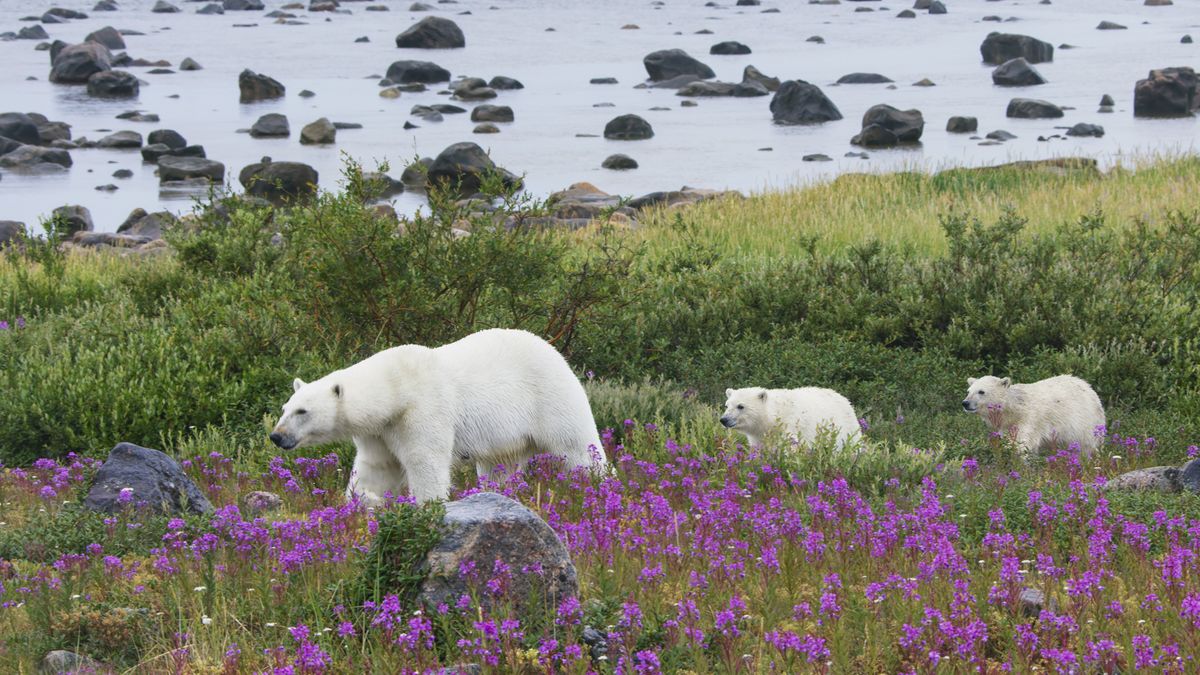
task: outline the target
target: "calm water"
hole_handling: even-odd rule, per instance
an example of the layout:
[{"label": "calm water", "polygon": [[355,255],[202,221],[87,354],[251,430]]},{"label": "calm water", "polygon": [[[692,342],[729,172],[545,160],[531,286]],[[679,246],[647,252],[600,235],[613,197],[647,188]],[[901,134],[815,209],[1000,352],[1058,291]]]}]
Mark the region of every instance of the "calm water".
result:
[{"label": "calm water", "polygon": [[[432,156],[454,141],[476,141],[507,169],[526,175],[528,189],[540,195],[586,180],[609,192],[632,195],[684,185],[752,191],[793,185],[843,172],[985,164],[1064,155],[1097,156],[1106,166],[1127,156],[1192,151],[1200,124],[1196,119],[1153,121],[1132,118],[1132,85],[1151,68],[1200,64],[1200,44],[1179,44],[1185,32],[1200,38],[1200,1],[1178,0],[1170,7],[1144,7],[1139,0],[1054,0],[1054,4],[945,0],[950,14],[898,20],[894,15],[911,3],[851,2],[826,7],[797,0],[764,0],[762,7],[705,7],[701,0],[669,0],[660,8],[645,0],[467,0],[435,6],[435,14],[455,19],[466,35],[467,48],[458,50],[401,50],[394,46],[394,36],[428,13],[408,12],[412,0],[372,0],[392,11],[367,13],[365,2],[342,2],[352,15],[292,11],[308,25],[279,25],[256,11],[197,16],[198,3],[177,1],[181,14],[152,14],[153,0],[121,0],[119,12],[91,12],[92,0],[0,0],[0,31],[20,29],[20,18],[54,5],[86,11],[91,18],[46,27],[52,38],[75,42],[104,25],[146,33],[125,38],[130,56],[177,63],[190,55],[205,69],[159,76],[131,67],[146,83],[136,101],[102,101],[88,97],[84,87],[49,84],[49,53],[34,51],[35,41],[0,42],[0,111],[38,112],[72,124],[75,137],[101,138],[108,130],[173,128],[226,164],[228,176],[264,155],[315,165],[323,188],[337,188],[343,152],[368,165],[387,160],[395,176],[413,156]],[[112,231],[134,207],[188,211],[190,198],[160,195],[154,171],[135,151],[73,150],[74,167],[66,175],[22,176],[5,170],[0,182],[0,218],[35,223],[57,205],[72,203],[88,206],[100,231]],[[737,81],[748,63],[780,79],[804,79],[820,85],[847,119],[810,128],[772,125],[768,98],[699,100],[699,107],[682,109],[674,91],[633,89],[647,76],[640,60],[652,50],[679,47],[710,65],[721,80]],[[475,135],[467,114],[403,130],[411,106],[448,101],[434,90],[385,101],[374,79],[399,59],[432,60],[459,76],[514,76],[527,86],[488,102],[512,106],[517,119],[494,135]],[[1075,50],[1056,49],[1054,62],[1036,66],[1050,83],[1025,89],[995,88],[977,47],[992,30],[1022,33]],[[869,160],[844,158],[864,111],[877,102],[922,110],[927,123],[922,145],[917,149],[871,151]],[[250,105],[238,104],[237,75],[244,67],[270,75],[287,85],[286,99]],[[576,136],[601,133],[607,120],[630,111],[650,120],[657,135],[648,141],[624,142]],[[1003,111],[1012,96],[1031,96],[1074,108],[1061,120],[1007,120]],[[1020,138],[993,148],[943,130],[949,115],[978,116],[981,133],[1004,128]],[[339,131],[336,146],[300,146],[299,129],[319,117],[362,124],[364,129]],[[266,112],[284,112],[292,124],[291,138],[266,140],[236,133]],[[1108,133],[1103,139],[1035,140],[1077,122],[1101,123]],[[838,76],[855,71],[884,73],[897,84],[829,86]],[[641,168],[620,173],[598,168],[615,151],[632,155]],[[710,56],[711,44],[738,39],[754,51],[748,56]],[[157,125],[114,120],[114,115],[134,108],[161,115]],[[416,194],[397,197],[397,209],[411,212],[422,203]],[[1098,101],[1106,92],[1116,99],[1116,113],[1097,114]],[[803,163],[801,157],[814,152],[830,155],[834,162]],[[1101,19],[1129,26],[1125,31],[1096,31]],[[589,78],[618,77],[619,85],[590,85]],[[980,21],[989,14],[1018,20],[1001,24]],[[120,167],[135,172],[127,181],[110,177]],[[121,188],[112,194],[93,190],[109,182]],[[935,81],[936,87],[912,87],[922,77]],[[821,35],[826,44],[804,42],[810,35]],[[314,99],[299,98],[302,88],[316,92]],[[287,3],[266,0],[268,12]]]}]

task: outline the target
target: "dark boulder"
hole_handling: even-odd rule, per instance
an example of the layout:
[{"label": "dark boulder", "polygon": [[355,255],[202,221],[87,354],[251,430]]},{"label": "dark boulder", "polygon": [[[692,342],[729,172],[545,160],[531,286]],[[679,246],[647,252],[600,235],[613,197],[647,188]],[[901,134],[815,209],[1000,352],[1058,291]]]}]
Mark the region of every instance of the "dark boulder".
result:
[{"label": "dark boulder", "polygon": [[692,57],[680,49],[669,49],[652,52],[642,60],[650,80],[657,82],[674,78],[683,75],[692,75],[700,79],[707,79],[715,77],[714,71],[706,65]]},{"label": "dark boulder", "polygon": [[160,143],[165,145],[172,149],[181,149],[188,145],[186,140],[182,135],[175,131],[170,129],[159,129],[148,133],[147,140],[147,144],[156,144]]},{"label": "dark boulder", "polygon": [[0,156],[0,167],[25,171],[42,172],[60,171],[71,166],[73,162],[68,151],[64,149],[37,147],[33,145],[22,145]]},{"label": "dark boulder", "polygon": [[250,136],[256,138],[281,137],[286,137],[290,135],[290,128],[288,120],[285,115],[278,113],[269,113],[259,117],[249,130]]},{"label": "dark boulder", "polygon": [[1193,459],[1182,467],[1179,479],[1182,487],[1187,490],[1193,493],[1200,493],[1200,459]]},{"label": "dark boulder", "polygon": [[837,81],[838,84],[869,84],[890,83],[895,82],[891,79],[878,73],[851,73],[840,77]]},{"label": "dark boulder", "polygon": [[888,105],[881,104],[871,107],[864,115],[862,122],[862,131],[852,139],[851,144],[872,147],[885,147],[905,143],[917,143],[923,132],[924,122],[922,114],[916,109],[903,111]]},{"label": "dark boulder", "polygon": [[188,145],[178,148],[172,148],[162,143],[156,143],[152,144],[148,144],[140,149],[143,161],[150,163],[158,163],[161,158],[169,156],[180,157],[193,157],[206,158],[206,152],[203,146],[199,145]]},{"label": "dark boulder", "polygon": [[1191,67],[1172,67],[1161,69],[1151,70],[1148,77],[1137,82],[1134,91],[1134,115],[1140,117],[1178,117],[1190,115],[1200,107],[1200,94],[1197,76]]},{"label": "dark boulder", "polygon": [[1014,98],[1009,102],[1005,115],[1010,118],[1029,119],[1037,119],[1060,118],[1064,116],[1063,108],[1043,100],[1021,98]]},{"label": "dark boulder", "polygon": [[449,19],[433,16],[429,16],[419,21],[396,37],[396,47],[403,48],[437,49],[460,48],[465,47],[465,37],[459,26]]},{"label": "dark boulder", "polygon": [[200,157],[178,156],[167,155],[159,158],[158,163],[158,170],[160,182],[180,181],[197,178],[204,178],[214,183],[222,183],[225,175],[225,167],[223,163],[205,158]]},{"label": "dark boulder", "polygon": [[725,41],[713,45],[710,49],[710,54],[715,55],[745,55],[751,53],[751,49],[746,45],[736,41]]},{"label": "dark boulder", "polygon": [[[511,606],[521,615],[540,615],[548,607],[558,607],[561,602],[578,594],[577,573],[565,546],[548,524],[532,511],[516,501],[495,493],[477,493],[459,501],[446,504],[442,538],[428,553],[424,566],[427,572],[417,600],[430,610],[442,605],[451,605],[466,594],[478,598],[485,611]],[[490,592],[485,585],[492,571],[499,568],[511,571],[503,583],[503,596]],[[459,572],[466,566],[489,572],[470,579]]]},{"label": "dark boulder", "polygon": [[16,112],[0,113],[0,136],[19,143],[35,145],[41,143],[41,139],[36,121],[27,114]]},{"label": "dark boulder", "polygon": [[493,173],[498,174],[505,185],[511,188],[520,186],[521,180],[511,173],[497,166],[481,147],[472,142],[463,142],[448,146],[433,160],[426,173],[426,187],[438,186],[465,195],[474,194],[479,190],[486,175]]},{"label": "dark boulder", "polygon": [[260,0],[223,0],[223,9],[230,11],[261,11],[265,9],[264,3]]},{"label": "dark boulder", "polygon": [[1102,21],[1095,27],[1099,30],[1126,30],[1128,26],[1126,26],[1109,21]]},{"label": "dark boulder", "polygon": [[1024,58],[1030,63],[1034,64],[1052,61],[1054,49],[1053,45],[1028,36],[1015,34],[1008,34],[993,32],[988,35],[982,43],[980,49],[983,61],[988,64],[999,65],[1016,58]]},{"label": "dark boulder", "polygon": [[483,104],[475,107],[471,112],[470,119],[474,122],[510,122],[514,121],[514,114],[512,108],[508,106],[500,106]]},{"label": "dark boulder", "polygon": [[999,86],[1033,86],[1047,83],[1044,77],[1031,65],[1023,58],[1019,57],[1005,62],[993,70],[992,75],[993,83]]},{"label": "dark boulder", "polygon": [[638,168],[638,163],[632,158],[623,154],[613,154],[606,158],[602,163],[602,168],[614,170],[628,170]]},{"label": "dark boulder", "polygon": [[106,26],[87,35],[84,40],[86,42],[96,42],[103,45],[111,50],[118,49],[125,49],[126,45],[120,32],[110,26]]},{"label": "dark boulder", "polygon": [[86,42],[79,44],[64,46],[56,53],[52,49],[52,66],[49,78],[51,82],[65,84],[84,84],[95,73],[112,70],[112,56],[108,48],[96,42]]},{"label": "dark boulder", "polygon": [[163,231],[169,227],[175,225],[178,221],[174,215],[167,211],[148,213],[143,209],[137,207],[129,215],[123,223],[118,226],[117,233],[131,236],[142,237],[152,240],[162,238]]},{"label": "dark boulder", "polygon": [[389,67],[385,78],[396,84],[421,83],[430,84],[449,81],[451,75],[448,70],[434,63],[426,61],[403,60],[392,63]]},{"label": "dark boulder", "polygon": [[968,116],[953,116],[947,121],[946,131],[952,133],[972,133],[978,130],[978,122],[977,118]]},{"label": "dark boulder", "polygon": [[262,162],[249,165],[239,173],[239,182],[245,187],[247,195],[264,198],[274,203],[292,202],[310,197],[316,193],[318,181],[318,172],[310,166],[296,162],[276,162],[264,157]]},{"label": "dark boulder", "polygon": [[77,232],[91,232],[94,227],[92,217],[89,210],[85,207],[77,205],[66,205],[53,209],[52,218],[56,220],[59,228],[58,233],[63,236],[70,236]]},{"label": "dark boulder", "polygon": [[24,223],[18,221],[0,220],[0,249],[6,246],[18,244],[24,240],[26,236],[26,228]]},{"label": "dark boulder", "polygon": [[89,95],[104,98],[130,98],[139,96],[139,82],[137,77],[126,71],[111,70],[94,73],[87,81],[87,90]]},{"label": "dark boulder", "polygon": [[280,82],[268,76],[256,73],[247,69],[240,73],[239,77],[240,103],[247,103],[284,97],[286,89]]},{"label": "dark boulder", "polygon": [[734,83],[711,81],[697,80],[679,88],[676,92],[678,96],[693,97],[720,97],[733,96],[736,85]]},{"label": "dark boulder", "polygon": [[493,89],[481,78],[469,77],[458,81],[453,87],[453,98],[464,101],[485,100],[497,97],[497,92]]},{"label": "dark boulder", "polygon": [[128,130],[124,130],[112,133],[102,138],[96,143],[96,147],[112,149],[134,149],[142,147],[143,143],[143,139],[140,133]]},{"label": "dark boulder", "polygon": [[750,64],[743,69],[743,83],[753,82],[763,85],[768,91],[773,92],[779,89],[780,84],[780,80],[776,77],[767,76]]},{"label": "dark boulder", "polygon": [[93,11],[117,11],[120,9],[114,0],[99,0],[93,7]]},{"label": "dark boulder", "polygon": [[336,136],[337,128],[329,119],[323,117],[303,127],[300,136],[300,140],[301,144],[310,144],[314,145],[329,144],[336,142]]},{"label": "dark boulder", "polygon": [[625,114],[610,120],[606,125],[604,131],[604,138],[615,140],[641,140],[648,139],[654,136],[653,127],[643,118],[634,114]]},{"label": "dark boulder", "polygon": [[842,115],[836,106],[816,85],[801,80],[789,80],[781,84],[770,104],[770,109],[775,123],[788,125],[820,123],[842,119]]},{"label": "dark boulder", "polygon": [[83,503],[87,509],[105,513],[115,513],[130,508],[143,508],[164,513],[176,514],[186,512],[201,514],[213,512],[213,506],[197,486],[183,471],[177,462],[160,451],[141,447],[130,443],[119,443],[112,451],[97,473],[93,484]]},{"label": "dark boulder", "polygon": [[50,37],[42,25],[35,25],[23,27],[17,32],[17,39],[32,40],[46,40]]},{"label": "dark boulder", "polygon": [[1098,138],[1104,136],[1105,132],[1103,126],[1082,122],[1074,125],[1065,132],[1067,136],[1078,137],[1094,137]]},{"label": "dark boulder", "polygon": [[524,85],[520,81],[510,77],[504,76],[493,76],[488,82],[489,87],[496,90],[517,90],[524,89]]},{"label": "dark boulder", "polygon": [[1131,471],[1120,475],[1107,481],[1103,487],[1107,490],[1124,490],[1174,493],[1181,491],[1180,471],[1177,467],[1169,466],[1159,466]]},{"label": "dark boulder", "polygon": [[154,13],[177,13],[181,11],[177,6],[173,5],[165,0],[158,0],[151,10]]}]

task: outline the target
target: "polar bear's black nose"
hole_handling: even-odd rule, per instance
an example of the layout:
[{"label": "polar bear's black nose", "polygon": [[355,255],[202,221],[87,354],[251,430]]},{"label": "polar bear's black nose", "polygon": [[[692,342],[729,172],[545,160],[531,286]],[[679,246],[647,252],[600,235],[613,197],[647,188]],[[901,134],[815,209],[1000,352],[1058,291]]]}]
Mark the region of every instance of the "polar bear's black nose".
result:
[{"label": "polar bear's black nose", "polygon": [[280,447],[283,447],[283,435],[277,432],[274,432],[270,434],[269,438],[271,442]]},{"label": "polar bear's black nose", "polygon": [[724,416],[720,418],[720,422],[723,426],[727,428],[731,428],[734,426],[734,422],[729,418]]},{"label": "polar bear's black nose", "polygon": [[964,400],[963,399],[962,404],[963,409],[968,411],[971,410],[971,406],[969,400]]}]

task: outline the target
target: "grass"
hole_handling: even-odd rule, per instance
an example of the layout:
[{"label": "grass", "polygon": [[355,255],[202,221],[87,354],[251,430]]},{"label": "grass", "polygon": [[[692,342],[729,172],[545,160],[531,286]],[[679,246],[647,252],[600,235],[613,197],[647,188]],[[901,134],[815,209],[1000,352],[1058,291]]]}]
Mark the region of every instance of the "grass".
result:
[{"label": "grass", "polygon": [[[1193,156],[1136,159],[1131,166],[1118,166],[1103,174],[1087,168],[1042,170],[1012,169],[999,170],[951,169],[931,174],[918,171],[882,174],[850,174],[797,189],[764,192],[747,199],[724,199],[703,203],[688,212],[688,219],[697,225],[699,239],[730,255],[752,260],[805,256],[814,245],[825,253],[875,240],[929,256],[946,252],[946,239],[937,224],[940,215],[955,211],[970,213],[985,221],[994,220],[1008,208],[1022,214],[1033,224],[1028,234],[1051,232],[1054,227],[1100,210],[1122,223],[1141,218],[1153,222],[1164,212],[1196,201],[1194,186],[1200,179],[1200,158]],[[643,240],[659,251],[685,242],[670,226],[673,212],[660,210],[647,219],[641,233]]]}]

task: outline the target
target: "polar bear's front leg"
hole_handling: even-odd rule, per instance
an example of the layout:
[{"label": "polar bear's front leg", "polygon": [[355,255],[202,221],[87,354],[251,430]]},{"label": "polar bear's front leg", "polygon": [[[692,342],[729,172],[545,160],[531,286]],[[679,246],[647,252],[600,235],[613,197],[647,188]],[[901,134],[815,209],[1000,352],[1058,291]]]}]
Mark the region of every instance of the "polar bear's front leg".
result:
[{"label": "polar bear's front leg", "polygon": [[1038,455],[1040,447],[1040,437],[1022,430],[1018,430],[1016,436],[1016,442],[1021,459],[1026,463],[1031,463]]},{"label": "polar bear's front leg", "polygon": [[361,503],[369,507],[379,506],[384,503],[384,495],[390,493],[394,496],[404,494],[408,488],[405,469],[390,451],[382,438],[366,436],[353,438],[357,450],[349,482],[346,491],[347,501],[357,494]]},{"label": "polar bear's front leg", "polygon": [[390,430],[382,437],[388,450],[403,468],[407,476],[411,495],[418,504],[439,499],[448,499],[450,494],[453,451],[452,429],[440,430],[426,428],[399,428]]}]

